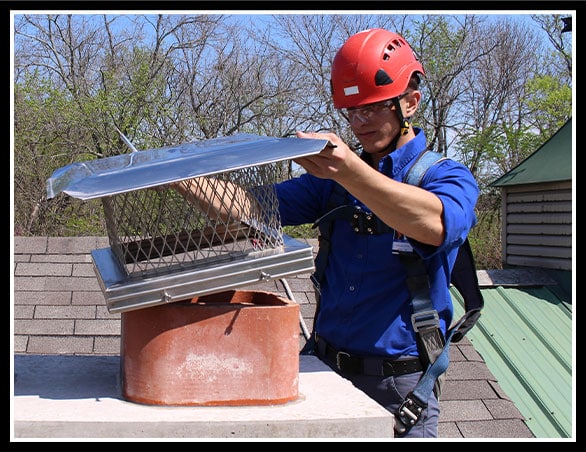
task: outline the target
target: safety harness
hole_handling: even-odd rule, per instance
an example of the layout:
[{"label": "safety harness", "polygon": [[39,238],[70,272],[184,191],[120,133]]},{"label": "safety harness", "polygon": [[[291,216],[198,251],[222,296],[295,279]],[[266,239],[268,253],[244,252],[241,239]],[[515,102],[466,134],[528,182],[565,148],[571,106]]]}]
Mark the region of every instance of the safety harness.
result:
[{"label": "safety harness", "polygon": [[[425,370],[414,390],[409,393],[395,415],[395,429],[400,435],[418,422],[432,392],[439,398],[445,372],[449,363],[449,343],[460,341],[475,324],[480,316],[484,301],[478,285],[475,263],[468,239],[460,247],[451,275],[451,282],[462,296],[465,306],[465,314],[448,330],[445,339],[440,327],[439,316],[431,301],[429,279],[423,260],[405,240],[405,246],[392,250],[399,257],[407,272],[407,284],[410,292],[413,311],[411,319],[416,336],[420,359]],[[326,214],[316,221],[313,227],[319,227],[320,232],[318,253],[315,260],[315,272],[310,276],[316,291],[316,308],[314,326],[310,339],[300,353],[305,354],[314,354],[316,347],[315,327],[319,311],[321,294],[320,287],[324,279],[327,261],[331,246],[331,238],[334,220],[345,218],[349,220],[356,233],[373,235],[396,232],[374,215],[358,206],[344,204],[347,199],[347,192],[337,183],[329,201],[330,209]],[[441,153],[425,150],[418,158],[404,178],[405,183],[419,186],[427,169],[445,158]]]}]

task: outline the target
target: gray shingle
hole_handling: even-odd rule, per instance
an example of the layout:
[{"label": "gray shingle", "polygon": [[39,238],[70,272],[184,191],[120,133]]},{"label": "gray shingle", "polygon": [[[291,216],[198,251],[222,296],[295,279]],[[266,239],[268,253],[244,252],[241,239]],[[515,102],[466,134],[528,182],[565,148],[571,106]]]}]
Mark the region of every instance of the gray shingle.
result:
[{"label": "gray shingle", "polygon": [[[118,355],[120,351],[120,313],[112,314],[107,311],[105,300],[91,266],[90,250],[109,246],[106,237],[61,238],[15,237],[15,263],[29,263],[20,270],[36,276],[18,276],[15,265],[14,294],[14,352],[20,354],[81,355]],[[450,366],[447,372],[440,403],[441,411],[439,430],[440,438],[528,438],[532,437],[518,410],[500,387],[482,359],[468,339],[450,346]],[[306,328],[311,330],[315,308],[315,294],[308,274],[291,276],[286,281],[300,309]],[[272,292],[287,298],[286,289],[280,281],[262,281],[245,289]],[[56,270],[70,265],[75,269],[72,276],[51,276]],[[300,330],[300,347],[306,342]]]},{"label": "gray shingle", "polygon": [[511,420],[467,421],[458,423],[458,427],[465,438],[533,438],[534,436],[524,422],[518,419]]},{"label": "gray shingle", "polygon": [[94,337],[60,336],[45,336],[31,335],[27,348],[27,353],[34,354],[91,354],[93,350]]},{"label": "gray shingle", "polygon": [[483,420],[492,420],[493,418],[490,412],[481,400],[468,400],[464,401],[460,400],[442,400],[441,407],[441,417],[443,422],[456,421]]},{"label": "gray shingle", "polygon": [[512,401],[503,399],[496,399],[492,400],[486,400],[484,401],[487,407],[487,408],[495,419],[509,419],[514,418],[523,419],[523,417]]},{"label": "gray shingle", "polygon": [[489,399],[498,399],[498,395],[490,384],[485,379],[467,380],[446,379],[442,389],[441,397],[442,401],[455,400],[476,400],[480,399],[484,400]]}]

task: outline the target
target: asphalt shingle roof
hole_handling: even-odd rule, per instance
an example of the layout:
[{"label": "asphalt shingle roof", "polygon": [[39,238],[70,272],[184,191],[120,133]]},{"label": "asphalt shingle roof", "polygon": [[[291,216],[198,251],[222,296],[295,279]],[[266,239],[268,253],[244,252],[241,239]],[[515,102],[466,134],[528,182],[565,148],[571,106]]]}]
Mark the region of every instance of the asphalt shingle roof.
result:
[{"label": "asphalt shingle roof", "polygon": [[[14,277],[13,310],[14,354],[118,355],[120,351],[120,314],[109,314],[95,274],[90,251],[110,246],[106,237],[14,237]],[[439,433],[441,438],[530,438],[534,437],[514,403],[504,392],[480,355],[476,351],[468,339],[464,339],[450,347],[451,364],[448,370],[440,403],[441,410]],[[294,299],[300,306],[305,326],[311,330],[315,305],[315,297],[308,273],[285,279]],[[253,285],[247,289],[268,291],[287,297],[285,287],[279,279]],[[305,342],[300,327],[300,347]]]}]

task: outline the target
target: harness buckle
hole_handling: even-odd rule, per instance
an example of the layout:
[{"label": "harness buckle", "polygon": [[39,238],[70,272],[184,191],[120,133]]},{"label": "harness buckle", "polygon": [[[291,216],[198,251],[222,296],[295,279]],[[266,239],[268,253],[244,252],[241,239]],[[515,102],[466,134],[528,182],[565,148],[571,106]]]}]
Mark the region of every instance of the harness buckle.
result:
[{"label": "harness buckle", "polygon": [[411,316],[411,321],[415,332],[419,332],[420,329],[427,327],[439,327],[439,316],[437,310],[429,310],[413,313]]},{"label": "harness buckle", "polygon": [[348,353],[343,351],[338,351],[336,354],[336,365],[338,369],[343,371],[347,370],[348,366],[347,365],[351,357],[352,356]]},{"label": "harness buckle", "polygon": [[399,434],[403,434],[408,429],[414,426],[419,420],[424,410],[427,406],[427,404],[418,399],[412,392],[410,392],[395,414],[397,422],[395,422],[395,429]]},{"label": "harness buckle", "polygon": [[310,279],[313,284],[315,290],[316,290],[321,293],[321,285],[316,276],[314,272],[310,275]]},{"label": "harness buckle", "polygon": [[363,210],[359,207],[356,207],[355,211],[353,212],[350,220],[352,228],[356,233],[361,234],[370,235],[374,235],[379,233],[378,229],[377,218],[373,213],[367,212]]}]

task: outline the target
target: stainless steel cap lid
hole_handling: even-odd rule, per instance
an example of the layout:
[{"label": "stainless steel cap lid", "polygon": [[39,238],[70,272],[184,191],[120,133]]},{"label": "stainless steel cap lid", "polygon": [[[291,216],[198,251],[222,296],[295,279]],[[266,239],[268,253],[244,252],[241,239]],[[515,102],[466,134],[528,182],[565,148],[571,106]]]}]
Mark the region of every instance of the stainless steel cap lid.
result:
[{"label": "stainless steel cap lid", "polygon": [[233,136],[206,140],[134,152],[127,154],[71,164],[56,170],[47,181],[47,198],[52,198],[63,192],[75,198],[86,200],[162,185],[195,177],[204,176],[316,154],[326,147],[328,140],[296,138],[282,138],[259,136],[248,134],[241,134]]}]

